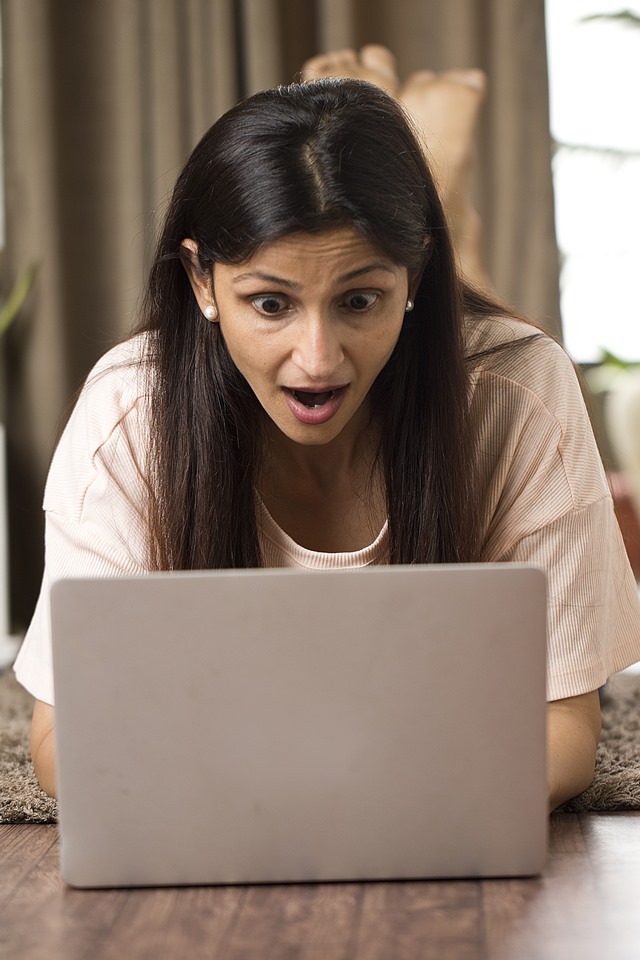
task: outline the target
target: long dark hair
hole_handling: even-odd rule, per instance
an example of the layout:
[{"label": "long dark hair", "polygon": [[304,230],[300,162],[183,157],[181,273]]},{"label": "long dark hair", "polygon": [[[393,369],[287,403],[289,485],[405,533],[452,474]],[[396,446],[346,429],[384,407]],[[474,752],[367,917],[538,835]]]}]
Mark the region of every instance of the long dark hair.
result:
[{"label": "long dark hair", "polygon": [[[181,259],[181,240],[191,237],[198,245],[199,270],[210,277],[215,263],[241,263],[264,244],[299,231],[314,232],[350,223],[411,275],[423,270],[413,312],[407,313],[394,353],[370,390],[370,408],[380,437],[376,460],[386,483],[391,563],[474,561],[479,551],[471,435],[467,421],[468,381],[461,330],[465,296],[458,279],[445,216],[430,172],[403,109],[380,89],[356,80],[328,80],[282,87],[255,95],[228,111],[204,136],[188,160],[173,193],[152,269],[141,330],[148,332],[152,376],[149,481],[150,566],[154,569],[254,567],[261,564],[254,486],[261,460],[261,431],[265,416],[253,393],[230,359],[218,324],[207,322],[200,313]],[[484,300],[467,294],[467,302],[482,313]]]}]

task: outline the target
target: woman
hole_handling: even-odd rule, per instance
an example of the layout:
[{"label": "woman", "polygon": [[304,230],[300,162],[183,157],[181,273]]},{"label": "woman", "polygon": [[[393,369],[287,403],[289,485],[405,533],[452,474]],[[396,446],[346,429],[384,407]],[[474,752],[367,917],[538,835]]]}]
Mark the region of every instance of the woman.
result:
[{"label": "woman", "polygon": [[90,376],[54,457],[46,489],[47,561],[41,598],[15,667],[19,679],[36,697],[31,752],[41,785],[55,792],[54,716],[47,606],[50,581],[63,576],[123,575],[159,570],[269,566],[346,567],[377,563],[532,561],[546,566],[550,587],[549,696],[549,808],[584,789],[592,779],[600,720],[597,689],[609,674],[640,658],[640,616],[637,593],[613,514],[608,490],[571,365],[557,344],[459,280],[443,208],[420,147],[399,105],[382,90],[358,80],[321,80],[260,93],[231,110],[202,138],[177,182],[152,270],[143,319],[138,334],[106,355]]}]

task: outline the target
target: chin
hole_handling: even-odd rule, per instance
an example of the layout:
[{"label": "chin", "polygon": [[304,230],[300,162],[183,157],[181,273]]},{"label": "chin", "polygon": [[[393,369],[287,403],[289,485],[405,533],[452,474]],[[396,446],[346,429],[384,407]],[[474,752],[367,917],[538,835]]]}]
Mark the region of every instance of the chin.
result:
[{"label": "chin", "polygon": [[284,429],[282,425],[276,424],[280,433],[286,437],[290,442],[295,443],[301,446],[325,446],[331,443],[337,439],[343,431],[345,424],[336,424],[328,423],[323,425],[309,426],[300,423],[298,428],[289,426]]}]

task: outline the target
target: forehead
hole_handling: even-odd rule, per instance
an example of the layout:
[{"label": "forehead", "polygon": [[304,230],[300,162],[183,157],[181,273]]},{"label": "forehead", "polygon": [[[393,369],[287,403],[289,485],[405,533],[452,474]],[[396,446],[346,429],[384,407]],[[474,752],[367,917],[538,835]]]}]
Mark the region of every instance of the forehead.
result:
[{"label": "forehead", "polygon": [[339,269],[347,263],[351,265],[357,263],[362,267],[372,264],[384,264],[388,269],[396,266],[385,253],[368,238],[354,227],[349,224],[320,232],[295,232],[263,245],[242,263],[233,265],[235,271],[271,269],[278,266],[292,270],[321,269]]}]

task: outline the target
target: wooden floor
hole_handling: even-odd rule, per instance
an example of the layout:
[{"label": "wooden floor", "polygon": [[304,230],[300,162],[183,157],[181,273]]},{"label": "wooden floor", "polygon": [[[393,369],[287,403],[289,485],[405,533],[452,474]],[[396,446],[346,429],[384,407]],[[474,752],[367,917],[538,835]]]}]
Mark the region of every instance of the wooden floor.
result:
[{"label": "wooden floor", "polygon": [[66,887],[59,877],[57,828],[52,825],[0,825],[0,958],[15,960],[200,960],[294,960],[403,960],[408,957],[423,960],[556,960],[638,960],[640,956],[640,813],[554,815],[550,821],[550,850],[547,868],[542,878],[517,880],[413,882],[135,890],[77,891]]}]

